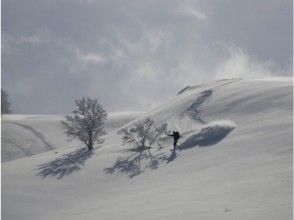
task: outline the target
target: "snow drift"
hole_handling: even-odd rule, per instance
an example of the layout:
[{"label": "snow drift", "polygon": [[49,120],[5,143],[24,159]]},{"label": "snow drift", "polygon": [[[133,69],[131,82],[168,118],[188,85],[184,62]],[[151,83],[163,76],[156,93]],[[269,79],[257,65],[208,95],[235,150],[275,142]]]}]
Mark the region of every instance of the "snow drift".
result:
[{"label": "snow drift", "polygon": [[209,146],[213,145],[217,143],[227,136],[232,130],[236,128],[236,124],[235,123],[231,121],[227,121],[223,120],[224,121],[215,121],[208,124],[204,126],[198,131],[194,132],[181,142],[179,148],[181,150],[191,148],[197,146]]}]

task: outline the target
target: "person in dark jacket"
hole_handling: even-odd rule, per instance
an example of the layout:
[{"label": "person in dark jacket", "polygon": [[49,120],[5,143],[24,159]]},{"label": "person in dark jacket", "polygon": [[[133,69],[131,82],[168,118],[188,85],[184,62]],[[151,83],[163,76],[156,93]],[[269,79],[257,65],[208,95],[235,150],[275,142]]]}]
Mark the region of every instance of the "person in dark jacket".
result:
[{"label": "person in dark jacket", "polygon": [[174,148],[176,148],[177,143],[180,137],[181,137],[178,131],[173,131],[173,134],[167,134],[168,136],[172,136],[174,139]]}]

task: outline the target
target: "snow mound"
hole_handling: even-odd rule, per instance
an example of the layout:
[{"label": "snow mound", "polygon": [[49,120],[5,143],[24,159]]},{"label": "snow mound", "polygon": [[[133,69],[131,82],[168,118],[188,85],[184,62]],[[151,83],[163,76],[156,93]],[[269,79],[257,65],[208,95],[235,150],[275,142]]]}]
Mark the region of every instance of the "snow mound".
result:
[{"label": "snow mound", "polygon": [[188,137],[183,140],[179,147],[180,150],[182,150],[190,148],[197,146],[210,146],[215,144],[219,142],[224,138],[233,130],[236,128],[236,124],[234,122],[226,120],[222,120],[218,121],[214,121],[209,123],[202,127],[200,131],[192,133]]},{"label": "snow mound", "polygon": [[2,122],[2,128],[1,132],[2,137],[1,142],[2,147],[1,148],[1,158],[2,162],[6,162],[12,160],[24,157],[30,156],[41,153],[51,150],[55,148],[52,144],[50,144],[42,134],[31,127],[20,123]]}]

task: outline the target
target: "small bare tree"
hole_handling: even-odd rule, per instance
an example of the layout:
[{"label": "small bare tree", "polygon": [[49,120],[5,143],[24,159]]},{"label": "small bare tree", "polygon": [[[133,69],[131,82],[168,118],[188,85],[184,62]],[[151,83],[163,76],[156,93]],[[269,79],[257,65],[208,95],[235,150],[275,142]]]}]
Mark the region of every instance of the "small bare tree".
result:
[{"label": "small bare tree", "polygon": [[12,113],[11,108],[10,110],[10,105],[11,105],[9,101],[8,100],[8,94],[5,90],[1,89],[1,114],[8,114]]},{"label": "small bare tree", "polygon": [[151,148],[151,147],[162,134],[166,133],[167,129],[167,123],[164,123],[158,126],[155,126],[155,121],[150,118],[145,119],[145,120],[134,123],[133,126],[126,127],[118,131],[118,134],[122,135],[123,144],[131,144],[135,145],[136,148],[140,149]]},{"label": "small bare tree", "polygon": [[107,117],[107,112],[103,108],[98,102],[97,99],[92,99],[83,97],[83,98],[74,100],[77,106],[77,109],[73,111],[71,115],[65,116],[65,120],[61,122],[65,130],[65,134],[72,139],[76,138],[80,140],[81,142],[87,144],[88,150],[92,150],[95,143],[102,143],[102,141],[99,137],[107,133],[104,130],[104,122]]}]

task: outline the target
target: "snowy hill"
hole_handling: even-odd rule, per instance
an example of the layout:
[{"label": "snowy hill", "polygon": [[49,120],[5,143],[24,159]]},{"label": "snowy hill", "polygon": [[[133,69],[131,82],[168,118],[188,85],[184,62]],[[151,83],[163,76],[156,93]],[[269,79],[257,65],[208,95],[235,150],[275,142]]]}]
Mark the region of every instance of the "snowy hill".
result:
[{"label": "snowy hill", "polygon": [[1,157],[2,162],[4,162],[22,157],[31,156],[35,154],[41,153],[55,149],[51,144],[47,142],[43,135],[31,127],[24,124],[13,122],[8,122],[4,121],[2,124],[2,135],[1,133],[2,138],[1,145],[2,143],[1,153]]},{"label": "snowy hill", "polygon": [[[168,102],[148,113],[131,115],[125,114],[116,114],[106,125],[108,132],[102,145],[95,148],[93,152],[88,152],[78,143],[68,144],[55,116],[49,124],[49,117],[35,117],[17,122],[35,129],[30,130],[12,123],[19,119],[16,115],[4,122],[4,132],[10,129],[17,135],[12,136],[2,133],[2,141],[8,139],[16,143],[26,139],[25,135],[33,135],[36,130],[45,137],[38,139],[40,146],[53,145],[55,150],[8,162],[2,164],[2,219],[22,219],[138,219],[283,219],[292,219],[292,173],[293,117],[292,113],[293,85],[292,78],[273,78],[256,80],[230,79],[210,82],[195,86],[188,86]],[[158,146],[153,147],[150,151],[138,152],[131,151],[131,146],[123,145],[120,137],[115,133],[121,126],[130,126],[133,122],[148,117],[152,118],[158,123],[167,121],[169,130],[179,130],[183,136],[178,150],[172,150],[172,140],[166,137],[161,139]]]},{"label": "snowy hill", "polygon": [[[2,145],[1,152],[1,160],[4,162],[33,155],[60,148],[72,147],[80,143],[75,141],[69,143],[63,134],[63,130],[60,122],[63,120],[63,116],[40,115],[4,115],[2,118],[2,128],[1,133],[2,137],[1,144]],[[105,124],[106,131],[112,131],[117,128],[118,128],[142,114],[141,112],[124,112],[120,113],[110,113],[107,121]]]}]

